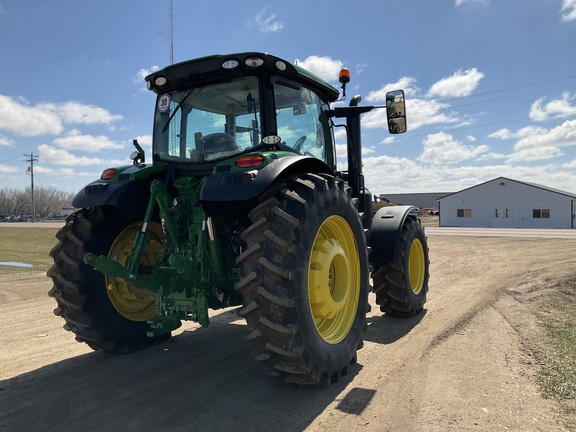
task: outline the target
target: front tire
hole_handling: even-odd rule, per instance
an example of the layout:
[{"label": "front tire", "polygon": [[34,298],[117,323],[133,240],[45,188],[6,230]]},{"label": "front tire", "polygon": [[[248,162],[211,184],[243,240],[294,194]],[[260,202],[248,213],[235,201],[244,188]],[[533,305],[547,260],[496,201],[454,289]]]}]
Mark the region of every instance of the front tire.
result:
[{"label": "front tire", "polygon": [[[49,254],[55,261],[47,274],[53,281],[53,287],[48,295],[56,299],[58,306],[53,312],[66,320],[64,328],[75,333],[77,342],[84,342],[93,349],[111,352],[127,352],[142,348],[168,338],[170,333],[156,334],[153,338],[146,335],[152,330],[146,320],[155,317],[154,294],[117,278],[108,277],[84,263],[83,258],[87,252],[112,257],[125,265],[135,232],[142,224],[127,219],[110,207],[96,207],[81,210],[69,216],[64,227],[57,233],[58,243]],[[153,267],[155,251],[159,251],[161,230],[153,228],[149,230],[148,242],[140,260],[141,266]]]},{"label": "front tire", "polygon": [[421,312],[425,303],[428,289],[429,271],[429,258],[427,241],[423,227],[419,221],[412,217],[407,217],[403,224],[399,246],[394,263],[374,263],[374,269],[372,275],[376,302],[380,307],[381,311],[391,315],[400,316],[412,316]]},{"label": "front tire", "polygon": [[357,210],[344,189],[343,182],[330,176],[302,175],[287,180],[261,198],[261,203],[248,214],[253,224],[241,234],[248,248],[237,260],[244,266],[244,276],[235,287],[243,295],[244,303],[238,314],[246,319],[248,326],[247,338],[253,342],[253,357],[261,363],[269,373],[284,381],[302,385],[315,385],[335,382],[348,372],[348,366],[356,362],[356,351],[362,344],[361,334],[365,325],[369,273],[366,240]]}]

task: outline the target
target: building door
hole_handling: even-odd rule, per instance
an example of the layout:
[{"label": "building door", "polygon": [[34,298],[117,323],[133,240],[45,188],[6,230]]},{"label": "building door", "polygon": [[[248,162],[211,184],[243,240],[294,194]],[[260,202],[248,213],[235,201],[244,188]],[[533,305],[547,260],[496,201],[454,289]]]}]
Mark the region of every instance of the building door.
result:
[{"label": "building door", "polygon": [[576,228],[576,200],[572,200],[572,223],[571,227],[574,228]]},{"label": "building door", "polygon": [[507,208],[493,208],[492,213],[492,227],[511,227],[511,209]]}]

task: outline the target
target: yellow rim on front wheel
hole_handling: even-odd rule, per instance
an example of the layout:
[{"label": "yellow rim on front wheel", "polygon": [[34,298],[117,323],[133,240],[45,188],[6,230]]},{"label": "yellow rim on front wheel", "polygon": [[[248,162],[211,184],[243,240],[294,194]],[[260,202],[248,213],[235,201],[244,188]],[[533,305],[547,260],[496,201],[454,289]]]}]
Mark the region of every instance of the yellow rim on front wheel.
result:
[{"label": "yellow rim on front wheel", "polygon": [[354,234],[349,224],[344,218],[334,215],[326,219],[320,227],[314,240],[309,261],[308,274],[308,295],[311,313],[317,330],[324,341],[331,344],[336,344],[343,340],[349,332],[356,317],[359,302],[360,286],[360,268],[359,255]]},{"label": "yellow rim on front wheel", "polygon": [[426,267],[426,262],[423,245],[419,239],[415,239],[410,247],[408,262],[409,280],[413,293],[417,295],[423,290]]},{"label": "yellow rim on front wheel", "polygon": [[[155,294],[147,289],[141,288],[121,278],[106,275],[105,279],[108,295],[113,306],[124,317],[132,321],[142,322],[151,319],[156,315]],[[142,222],[130,225],[119,234],[110,249],[108,257],[117,261],[124,266],[129,265],[136,234],[141,230]],[[161,241],[163,234],[160,224],[151,221],[147,228],[148,239],[140,255],[140,268],[155,268],[157,254],[162,253]]]}]

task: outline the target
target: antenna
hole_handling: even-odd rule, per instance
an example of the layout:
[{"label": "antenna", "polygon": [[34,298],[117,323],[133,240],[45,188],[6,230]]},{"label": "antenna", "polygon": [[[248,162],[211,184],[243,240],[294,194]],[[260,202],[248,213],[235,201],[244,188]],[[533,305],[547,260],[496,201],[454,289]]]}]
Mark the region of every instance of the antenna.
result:
[{"label": "antenna", "polygon": [[32,153],[28,154],[22,154],[27,158],[25,161],[31,164],[26,170],[26,173],[31,176],[31,188],[32,210],[32,222],[36,223],[36,210],[34,192],[34,163],[38,161],[38,156],[36,156]]},{"label": "antenna", "polygon": [[169,38],[170,60],[170,64],[174,64],[173,40],[173,10],[172,6],[173,4],[172,0],[169,0]]}]

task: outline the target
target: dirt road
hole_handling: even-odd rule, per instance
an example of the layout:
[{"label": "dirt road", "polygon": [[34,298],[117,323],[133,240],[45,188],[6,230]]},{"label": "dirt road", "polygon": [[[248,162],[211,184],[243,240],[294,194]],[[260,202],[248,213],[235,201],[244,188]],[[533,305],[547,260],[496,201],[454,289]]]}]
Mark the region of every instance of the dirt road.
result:
[{"label": "dirt road", "polygon": [[42,274],[5,278],[0,285],[0,432],[9,431],[329,431],[560,431],[576,426],[574,417],[570,427],[556,402],[541,398],[536,382],[543,332],[537,314],[539,301],[558,284],[576,284],[576,259],[574,240],[444,236],[430,235],[431,276],[429,298],[425,312],[412,320],[383,316],[375,306],[370,314],[366,342],[348,379],[326,389],[304,389],[286,386],[265,375],[249,354],[250,344],[242,338],[245,324],[230,310],[217,312],[206,330],[187,323],[172,340],[148,350],[118,357],[93,351],[74,341],[73,334],[62,330],[63,320],[51,314],[56,302],[46,296],[51,282]]}]

